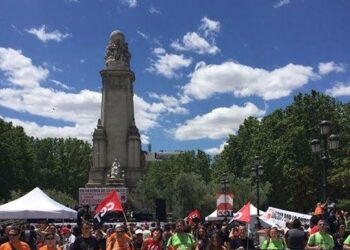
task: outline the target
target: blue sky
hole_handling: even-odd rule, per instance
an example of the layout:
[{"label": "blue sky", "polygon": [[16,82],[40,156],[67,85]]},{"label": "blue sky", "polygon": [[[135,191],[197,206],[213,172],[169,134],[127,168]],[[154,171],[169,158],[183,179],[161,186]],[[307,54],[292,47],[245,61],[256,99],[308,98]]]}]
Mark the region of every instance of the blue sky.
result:
[{"label": "blue sky", "polygon": [[239,126],[248,116],[263,117],[291,103],[295,94],[299,92],[307,93],[312,89],[334,96],[343,102],[350,102],[350,76],[349,72],[350,54],[350,0],[325,1],[321,0],[193,0],[159,1],[143,0],[75,0],[29,1],[3,0],[0,6],[0,117],[17,125],[23,126],[28,134],[39,138],[52,137],[76,137],[89,141],[100,114],[101,82],[99,71],[104,68],[104,53],[110,34],[113,30],[121,30],[125,35],[132,55],[131,68],[135,72],[134,97],[136,122],[141,134],[145,150],[150,142],[153,151],[163,151],[200,149],[212,154],[219,153],[229,133],[236,133]]}]

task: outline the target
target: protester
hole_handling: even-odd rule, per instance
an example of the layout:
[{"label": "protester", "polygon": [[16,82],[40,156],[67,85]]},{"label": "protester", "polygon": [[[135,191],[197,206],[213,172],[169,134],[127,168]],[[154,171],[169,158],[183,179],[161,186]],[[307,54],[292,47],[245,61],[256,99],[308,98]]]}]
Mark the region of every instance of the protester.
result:
[{"label": "protester", "polygon": [[197,231],[195,235],[196,249],[197,250],[205,250],[207,248],[209,241],[208,237],[207,236],[206,228],[204,226],[200,225],[199,224]]},{"label": "protester", "polygon": [[9,230],[8,231],[7,235],[9,239],[9,241],[5,243],[4,243],[0,246],[0,250],[31,250],[29,245],[26,242],[20,241],[20,230],[19,228],[15,226],[11,226]]},{"label": "protester", "polygon": [[240,250],[255,249],[255,247],[253,241],[247,237],[247,233],[246,226],[244,225],[240,225],[238,228],[238,237],[231,240],[230,243],[230,249],[233,250]]},{"label": "protester", "polygon": [[85,221],[83,221],[81,225],[82,235],[78,236],[73,244],[71,248],[71,250],[98,250],[98,246],[96,238],[91,234],[91,225],[89,222]]},{"label": "protester", "polygon": [[286,249],[286,245],[283,240],[279,237],[279,233],[277,228],[276,227],[272,227],[271,229],[270,227],[268,234],[269,238],[263,242],[261,248],[262,250],[271,249],[275,249],[282,250]]},{"label": "protester", "polygon": [[168,249],[183,249],[190,250],[195,248],[194,240],[190,234],[184,232],[185,226],[185,224],[183,220],[178,220],[176,223],[176,227],[175,234],[170,237],[167,244]]},{"label": "protester", "polygon": [[343,249],[344,250],[350,250],[350,235],[349,235],[344,242]]},{"label": "protester", "polygon": [[62,250],[62,246],[61,248],[60,246],[56,244],[55,237],[56,236],[52,233],[49,233],[45,235],[44,245],[38,249],[41,250]]},{"label": "protester", "polygon": [[2,245],[4,243],[8,242],[9,240],[8,234],[10,230],[12,227],[12,225],[9,225],[5,227],[4,233],[0,238],[0,245]]},{"label": "protester", "polygon": [[95,231],[95,236],[97,241],[98,249],[102,250],[106,250],[106,242],[105,233],[100,229],[99,229]]},{"label": "protester", "polygon": [[160,228],[156,228],[152,230],[151,237],[148,238],[144,240],[142,245],[141,250],[162,250],[163,243],[162,240],[162,231]]},{"label": "protester", "polygon": [[63,244],[63,250],[70,250],[71,245],[75,242],[76,237],[71,231],[69,228],[70,227],[64,227],[61,229],[61,233],[63,240],[62,238]]},{"label": "protester", "polygon": [[134,248],[132,244],[130,236],[126,233],[125,227],[123,225],[119,225],[116,227],[116,231],[108,237],[107,241],[107,245],[106,249],[109,250],[134,250]]},{"label": "protester", "polygon": [[21,240],[26,242],[31,248],[31,250],[35,250],[37,249],[36,244],[37,238],[37,234],[36,234],[34,226],[27,224],[21,235]]},{"label": "protester", "polygon": [[341,249],[343,248],[343,244],[345,240],[349,234],[349,233],[345,231],[345,226],[344,224],[340,224],[337,231],[333,236],[335,245],[334,249]]},{"label": "protester", "polygon": [[308,241],[306,249],[313,250],[311,249],[320,250],[318,249],[327,250],[332,249],[334,248],[334,244],[333,237],[329,234],[327,232],[327,223],[324,219],[320,219],[317,224],[318,228],[319,231],[311,235]]},{"label": "protester", "polygon": [[143,237],[143,230],[139,229],[138,228],[135,232],[135,237],[132,242],[135,249],[136,250],[141,250],[142,245],[144,240]]},{"label": "protester", "polygon": [[285,235],[286,242],[289,249],[292,250],[303,250],[305,247],[308,239],[307,234],[303,229],[302,229],[300,220],[298,219],[294,219],[292,223],[292,229],[288,230],[286,234]]},{"label": "protester", "polygon": [[227,249],[225,245],[224,247],[224,243],[219,233],[214,233],[211,237],[208,245],[206,249],[207,250],[225,250]]}]

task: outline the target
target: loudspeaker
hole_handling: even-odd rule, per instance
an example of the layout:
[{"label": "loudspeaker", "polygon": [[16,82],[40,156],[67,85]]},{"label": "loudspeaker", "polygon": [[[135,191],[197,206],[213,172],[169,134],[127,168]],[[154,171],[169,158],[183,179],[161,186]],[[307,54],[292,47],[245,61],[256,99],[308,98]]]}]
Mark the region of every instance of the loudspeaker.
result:
[{"label": "loudspeaker", "polygon": [[161,222],[166,222],[167,217],[166,210],[166,200],[164,199],[157,199],[155,200],[156,210],[156,219]]}]

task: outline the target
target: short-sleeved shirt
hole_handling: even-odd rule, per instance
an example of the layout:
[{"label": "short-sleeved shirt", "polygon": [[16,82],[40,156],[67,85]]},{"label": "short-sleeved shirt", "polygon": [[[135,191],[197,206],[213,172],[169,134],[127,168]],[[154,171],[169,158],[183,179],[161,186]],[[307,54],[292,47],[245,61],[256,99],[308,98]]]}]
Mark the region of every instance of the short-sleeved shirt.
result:
[{"label": "short-sleeved shirt", "polygon": [[318,246],[322,247],[323,250],[333,249],[334,248],[334,244],[333,237],[330,235],[326,233],[322,233],[318,232],[312,235],[311,235],[308,241],[308,245],[313,246]]},{"label": "short-sleeved shirt", "polygon": [[262,245],[261,248],[262,250],[271,249],[285,249],[285,246],[281,239],[280,241],[279,239],[275,240],[269,239],[270,240],[265,240]]},{"label": "short-sleeved shirt", "polygon": [[175,234],[169,238],[167,245],[167,247],[172,247],[176,250],[192,250],[194,247],[194,241],[190,234],[184,233],[179,234],[177,233]]},{"label": "short-sleeved shirt", "polygon": [[[18,243],[13,244],[13,247],[17,250],[31,250],[30,246],[25,242],[21,241],[16,242]],[[7,242],[5,243],[0,246],[0,250],[12,250],[12,248],[9,242]]]},{"label": "short-sleeved shirt", "polygon": [[344,245],[350,245],[350,235],[349,235],[344,242]]}]

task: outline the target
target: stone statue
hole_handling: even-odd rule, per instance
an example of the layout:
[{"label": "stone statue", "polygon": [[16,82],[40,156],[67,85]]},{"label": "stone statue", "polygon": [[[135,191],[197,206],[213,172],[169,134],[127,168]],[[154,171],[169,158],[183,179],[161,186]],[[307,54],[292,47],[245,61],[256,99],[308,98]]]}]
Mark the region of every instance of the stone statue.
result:
[{"label": "stone statue", "polygon": [[112,165],[110,172],[107,177],[110,178],[116,178],[120,177],[120,164],[117,159],[115,159]]},{"label": "stone statue", "polygon": [[105,59],[105,62],[107,69],[129,69],[130,67],[131,54],[128,49],[128,45],[125,41],[124,35],[122,32],[118,31],[113,31],[110,36],[110,39],[107,46],[104,59]]}]

